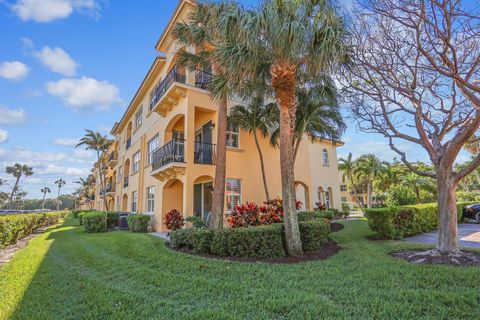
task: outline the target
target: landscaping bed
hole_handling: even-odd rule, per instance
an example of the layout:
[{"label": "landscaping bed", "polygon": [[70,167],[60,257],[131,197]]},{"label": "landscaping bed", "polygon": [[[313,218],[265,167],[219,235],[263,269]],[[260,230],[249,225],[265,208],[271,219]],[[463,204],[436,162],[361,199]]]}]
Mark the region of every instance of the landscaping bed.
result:
[{"label": "landscaping bed", "polygon": [[480,253],[469,251],[461,251],[460,253],[453,255],[446,255],[436,254],[430,251],[406,249],[389,253],[391,256],[408,261],[409,262],[420,264],[428,264],[449,265],[454,266],[475,267],[480,267]]}]

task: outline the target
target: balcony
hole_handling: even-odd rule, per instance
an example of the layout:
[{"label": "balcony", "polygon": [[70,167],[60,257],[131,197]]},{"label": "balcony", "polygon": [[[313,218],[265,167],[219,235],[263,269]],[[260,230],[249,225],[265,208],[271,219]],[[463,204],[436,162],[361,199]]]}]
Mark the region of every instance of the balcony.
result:
[{"label": "balcony", "polygon": [[160,180],[163,181],[179,174],[185,174],[185,140],[183,139],[174,138],[169,142],[160,148],[153,152],[152,157],[152,170],[151,175],[154,176]]},{"label": "balcony", "polygon": [[126,150],[128,150],[130,148],[131,144],[131,138],[128,138],[126,142]]},{"label": "balcony", "polygon": [[109,182],[106,187],[106,194],[108,195],[113,193],[114,195],[115,191],[115,185],[110,182]]},{"label": "balcony", "polygon": [[150,98],[150,103],[149,108],[154,111],[164,116],[176,105],[178,104],[180,98],[186,96],[186,90],[185,86],[186,80],[186,71],[183,66],[175,65],[162,81],[158,83],[151,93]]},{"label": "balcony", "polygon": [[114,151],[110,153],[108,160],[108,166],[112,167],[113,168],[116,164],[118,160],[118,156],[117,152]]},{"label": "balcony", "polygon": [[124,178],[124,182],[123,187],[126,188],[128,187],[129,183],[129,176],[125,176]]},{"label": "balcony", "polygon": [[214,144],[196,141],[195,143],[194,150],[194,163],[199,164],[215,165],[216,153],[216,145]]},{"label": "balcony", "polygon": [[212,80],[212,74],[206,71],[200,70],[196,70],[195,73],[195,85],[198,89],[199,88],[206,90],[208,87],[208,86]]}]

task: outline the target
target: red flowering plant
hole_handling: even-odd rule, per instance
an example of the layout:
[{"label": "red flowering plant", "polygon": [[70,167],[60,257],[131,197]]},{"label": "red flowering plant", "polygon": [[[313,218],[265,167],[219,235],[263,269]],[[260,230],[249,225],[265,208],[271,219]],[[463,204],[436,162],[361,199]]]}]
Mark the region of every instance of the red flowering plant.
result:
[{"label": "red flowering plant", "polygon": [[181,213],[176,209],[172,209],[163,217],[163,221],[166,227],[170,230],[174,231],[181,228],[185,225],[185,221]]},{"label": "red flowering plant", "polygon": [[326,205],[321,203],[322,202],[316,202],[315,212],[316,211],[325,211],[326,209]]},{"label": "red flowering plant", "polygon": [[[278,198],[272,200],[266,201],[263,203],[266,205],[269,210],[273,210],[277,215],[283,218],[284,213],[283,210],[283,203],[282,199]],[[298,210],[302,208],[302,202],[300,201],[296,201],[296,209]]]}]

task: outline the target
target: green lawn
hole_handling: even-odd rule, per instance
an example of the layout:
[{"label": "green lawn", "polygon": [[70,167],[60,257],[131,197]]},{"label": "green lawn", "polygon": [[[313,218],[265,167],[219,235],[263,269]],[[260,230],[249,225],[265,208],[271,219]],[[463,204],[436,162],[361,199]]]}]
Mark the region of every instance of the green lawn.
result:
[{"label": "green lawn", "polygon": [[174,252],[166,248],[163,241],[147,234],[136,234],[121,231],[102,234],[85,234],[74,219],[68,219],[64,224],[36,238],[9,263],[0,268],[0,319],[248,319],[296,319],[355,318],[398,319],[417,318],[440,319],[476,319],[480,317],[480,281],[478,268],[457,268],[442,266],[417,266],[389,257],[386,252],[413,245],[396,242],[374,242],[363,239],[369,232],[365,221],[353,221],[345,223],[346,229],[331,235],[344,249],[329,260],[291,265],[270,265],[259,263],[242,263],[208,259]]}]

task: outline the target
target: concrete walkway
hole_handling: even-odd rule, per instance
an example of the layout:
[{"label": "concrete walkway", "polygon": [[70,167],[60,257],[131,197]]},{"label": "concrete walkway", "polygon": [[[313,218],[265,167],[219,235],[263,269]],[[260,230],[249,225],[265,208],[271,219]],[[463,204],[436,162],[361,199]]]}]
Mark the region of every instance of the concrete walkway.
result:
[{"label": "concrete walkway", "polygon": [[167,232],[154,232],[150,233],[151,235],[161,238],[165,240],[170,240],[170,238]]},{"label": "concrete walkway", "polygon": [[[466,248],[476,248],[480,249],[480,224],[458,224],[458,232],[459,246]],[[414,243],[433,244],[437,244],[438,235],[437,231],[431,232],[415,236],[405,239],[405,241]]]}]

